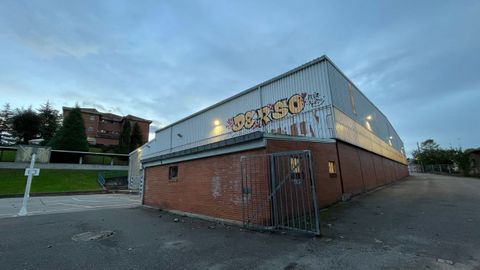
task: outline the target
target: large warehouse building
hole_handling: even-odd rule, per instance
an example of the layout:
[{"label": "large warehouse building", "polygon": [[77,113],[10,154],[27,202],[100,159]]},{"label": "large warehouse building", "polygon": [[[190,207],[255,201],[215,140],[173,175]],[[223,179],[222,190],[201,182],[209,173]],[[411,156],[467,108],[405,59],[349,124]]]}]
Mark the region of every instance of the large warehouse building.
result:
[{"label": "large warehouse building", "polygon": [[225,220],[242,222],[246,225],[274,228],[289,228],[318,233],[318,209],[349,196],[361,193],[403,178],[409,175],[402,141],[386,117],[332,62],[328,57],[323,56],[292,70],[240,93],[157,131],[154,140],[143,146],[135,157],[141,161],[144,178],[143,204],[150,206]]}]

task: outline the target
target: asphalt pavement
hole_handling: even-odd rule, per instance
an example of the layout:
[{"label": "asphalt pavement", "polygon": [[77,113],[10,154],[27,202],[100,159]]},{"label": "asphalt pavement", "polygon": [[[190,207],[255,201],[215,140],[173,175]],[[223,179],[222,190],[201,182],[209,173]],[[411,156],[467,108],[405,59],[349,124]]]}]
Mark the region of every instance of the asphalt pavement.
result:
[{"label": "asphalt pavement", "polygon": [[322,212],[322,238],[290,233],[272,233],[248,231],[240,227],[216,223],[175,215],[162,211],[140,207],[103,209],[99,210],[5,218],[0,219],[0,269],[480,269],[480,179],[450,177],[431,175],[417,175],[378,190],[354,198],[348,202],[338,204]]},{"label": "asphalt pavement", "polygon": [[[107,208],[132,207],[140,205],[140,195],[120,194],[96,194],[94,195],[76,195],[56,196],[30,197],[27,205],[28,215],[46,214],[71,212],[100,209]],[[15,198],[4,198],[0,199],[0,218],[17,216],[23,204],[23,197],[17,197]]]}]

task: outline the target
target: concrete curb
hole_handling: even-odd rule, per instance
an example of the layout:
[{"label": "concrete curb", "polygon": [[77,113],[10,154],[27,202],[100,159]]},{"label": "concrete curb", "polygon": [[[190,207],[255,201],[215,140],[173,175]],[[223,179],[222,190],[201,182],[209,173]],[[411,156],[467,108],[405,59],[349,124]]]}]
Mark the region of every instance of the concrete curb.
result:
[{"label": "concrete curb", "polygon": [[[84,191],[62,192],[40,193],[32,193],[31,192],[30,197],[55,196],[64,196],[79,195],[83,195],[104,194],[138,194],[138,192],[128,192],[113,190],[108,191],[106,190],[99,190],[95,191]],[[25,195],[23,194],[10,194],[6,195],[0,195],[0,199],[5,198],[15,198],[22,197]]]},{"label": "concrete curb", "polygon": [[170,213],[175,215],[188,217],[216,223],[228,225],[243,226],[243,222],[234,220],[219,218],[214,217],[206,215],[198,214],[187,212],[176,210],[170,210],[152,206],[141,204],[143,205],[139,206],[147,209],[159,210]]}]

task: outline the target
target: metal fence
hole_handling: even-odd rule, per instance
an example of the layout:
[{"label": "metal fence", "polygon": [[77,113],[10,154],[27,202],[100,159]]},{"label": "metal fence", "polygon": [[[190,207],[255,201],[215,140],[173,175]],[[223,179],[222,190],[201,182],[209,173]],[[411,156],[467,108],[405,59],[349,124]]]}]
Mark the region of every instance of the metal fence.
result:
[{"label": "metal fence", "polygon": [[242,156],[241,161],[243,216],[243,223],[245,227],[255,229],[279,230],[284,229],[312,233],[318,235],[320,234],[318,209],[314,175],[312,167],[312,160],[310,150],[258,155]]},{"label": "metal fence", "polygon": [[436,164],[424,165],[416,164],[412,164],[408,166],[410,174],[411,173],[427,173],[442,174],[455,175],[460,174],[460,170],[459,170],[458,166],[450,164]]},{"label": "metal fence", "polygon": [[38,156],[38,163],[56,163],[79,164],[104,165],[128,165],[128,154],[107,153],[89,152],[58,150],[52,150],[48,147],[35,146],[31,145],[20,145],[13,147],[0,146],[0,162],[21,162],[25,163],[30,161],[32,149],[36,148],[36,152]]}]

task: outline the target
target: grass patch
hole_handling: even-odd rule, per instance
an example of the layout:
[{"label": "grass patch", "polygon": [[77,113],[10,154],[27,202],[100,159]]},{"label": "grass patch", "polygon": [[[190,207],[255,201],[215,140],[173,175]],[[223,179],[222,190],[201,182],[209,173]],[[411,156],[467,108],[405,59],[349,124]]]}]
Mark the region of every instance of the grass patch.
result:
[{"label": "grass patch", "polygon": [[[103,190],[97,181],[98,171],[70,170],[41,169],[40,175],[33,178],[32,182],[31,193],[61,192],[84,191],[90,191]],[[24,170],[12,169],[0,169],[0,195],[4,195],[23,194],[25,189],[26,181],[27,176],[24,176]]]},{"label": "grass patch", "polygon": [[89,150],[89,152],[101,153],[103,152],[101,148],[97,147],[91,147],[90,145]]},{"label": "grass patch", "polygon": [[113,159],[113,164],[116,165],[128,165],[128,161],[126,160],[120,160],[119,158],[115,157],[102,156],[94,155],[88,155],[84,157],[84,164],[97,164],[110,165]]},{"label": "grass patch", "polygon": [[0,161],[5,162],[14,162],[15,160],[16,155],[16,151],[8,150],[0,150]]}]

